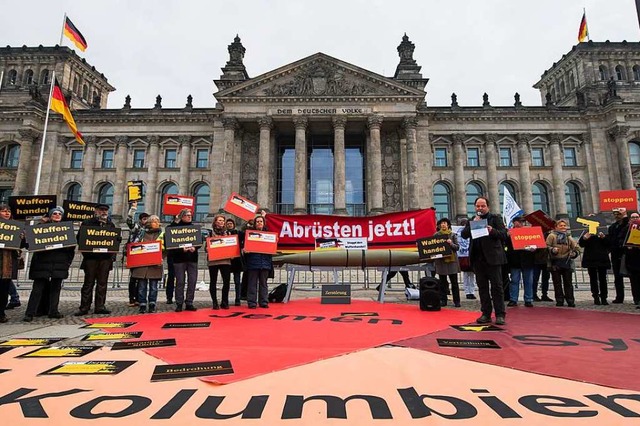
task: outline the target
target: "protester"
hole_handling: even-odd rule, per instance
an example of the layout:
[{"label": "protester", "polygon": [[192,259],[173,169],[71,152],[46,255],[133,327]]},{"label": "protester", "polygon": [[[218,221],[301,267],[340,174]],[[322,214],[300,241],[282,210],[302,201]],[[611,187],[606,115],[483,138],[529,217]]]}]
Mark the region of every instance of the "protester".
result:
[{"label": "protester", "polygon": [[[156,312],[158,284],[163,275],[163,265],[156,265],[144,266],[131,269],[130,273],[132,278],[136,280],[138,293],[136,297],[139,304],[139,313],[143,313],[147,312],[152,313]],[[151,215],[147,219],[144,227],[137,232],[134,242],[149,242],[158,241],[161,245],[162,249],[164,249],[163,233],[160,224],[159,216]]]},{"label": "protester", "polygon": [[624,302],[624,284],[623,275],[621,272],[621,264],[624,251],[624,245],[627,235],[629,224],[629,219],[627,216],[627,209],[623,207],[613,209],[613,214],[615,222],[608,227],[607,240],[611,255],[611,261],[614,278],[614,283],[616,295],[612,303],[616,304],[620,304]]},{"label": "protester", "polygon": [[239,239],[240,241],[243,270],[241,285],[240,300],[247,300],[248,274],[246,264],[246,258],[243,251],[244,245],[245,236],[246,232],[250,230],[255,229],[254,223],[254,219],[251,219],[245,223],[242,229],[239,233]]},{"label": "protester", "polygon": [[[173,304],[174,293],[175,287],[175,270],[172,256],[167,255],[166,259],[167,261],[167,273],[166,277],[165,286],[166,304]],[[173,219],[173,223],[179,223],[180,219],[177,214]]]},{"label": "protester", "polygon": [[[272,260],[272,256],[268,254],[256,253],[245,253],[246,266],[248,278],[247,299],[249,308],[254,310],[258,304],[262,308],[268,308],[268,289],[267,280],[270,272],[273,267]],[[266,231],[264,216],[257,216],[254,220],[255,231]]]},{"label": "protester", "polygon": [[[138,221],[135,221],[135,215],[137,211],[137,200],[130,203],[130,208],[127,215],[126,223],[130,231],[128,243],[130,243],[138,240],[138,236],[144,228],[150,215],[144,212],[139,214]],[[138,305],[137,297],[138,291],[136,279],[130,276],[128,288],[129,294],[129,306],[133,307]],[[126,256],[126,245],[125,247],[124,255]]]},{"label": "protester", "polygon": [[[168,250],[167,257],[172,259],[174,267],[176,283],[175,290],[176,312],[182,312],[184,303],[186,311],[196,311],[197,309],[194,305],[195,290],[198,270],[198,248],[194,246]],[[167,227],[183,227],[192,225],[192,212],[188,209],[183,209],[178,216],[179,221],[170,223]],[[186,276],[186,298],[185,295],[185,274]]]},{"label": "protester", "polygon": [[[534,302],[554,302],[554,300],[548,296],[550,273],[548,265],[549,261],[549,254],[548,250],[545,249],[541,250],[536,250],[534,260],[533,294],[533,298]],[[541,296],[538,296],[538,284],[540,281]],[[545,236],[545,241],[548,234],[548,232]]]},{"label": "protester", "polygon": [[[442,218],[437,223],[437,231],[433,237],[446,238],[446,243],[450,245],[453,253],[450,255],[435,259],[435,263],[436,272],[439,276],[440,284],[440,290],[441,306],[446,306],[449,292],[451,293],[455,307],[461,307],[458,282],[458,273],[460,270],[458,260],[456,253],[459,248],[458,240],[456,233],[452,232],[450,219],[446,218]],[[448,280],[451,285],[450,292]]]},{"label": "protester", "polygon": [[[511,236],[507,240],[507,259],[510,269],[510,278],[509,301],[507,306],[512,307],[518,305],[520,282],[522,277],[524,287],[524,297],[525,307],[533,307],[533,278],[536,248],[534,247],[516,250],[513,246]],[[512,219],[513,228],[517,229],[526,226],[526,221],[523,217],[517,216]]]},{"label": "protester", "polygon": [[[640,248],[636,246],[625,246],[625,253],[624,257],[625,261],[624,267],[625,266],[629,275],[630,279],[632,296],[637,309],[640,309]],[[632,214],[633,220],[629,222],[629,230],[636,230],[640,229],[640,219],[634,218]]]},{"label": "protester", "polygon": [[560,219],[556,221],[555,229],[548,236],[546,242],[549,249],[551,268],[551,275],[553,283],[556,302],[556,306],[563,306],[566,300],[568,307],[575,307],[575,301],[572,280],[574,265],[573,259],[577,257],[579,253],[577,244],[568,231],[569,223],[568,219]]},{"label": "protester", "polygon": [[[230,286],[231,264],[231,259],[208,260],[208,264],[210,283],[209,290],[212,301],[212,308],[215,310],[222,308],[223,309],[229,309],[229,294]],[[230,235],[226,227],[225,215],[218,214],[214,216],[212,225],[213,237],[219,236],[218,237]],[[217,282],[218,272],[221,275],[223,282],[220,306],[218,303],[217,294]]]},{"label": "protester", "polygon": [[[80,268],[84,271],[84,281],[81,290],[81,300],[79,310],[73,315],[78,316],[87,315],[92,304],[93,293],[95,285],[95,303],[94,314],[109,314],[112,312],[105,307],[107,289],[110,270],[112,269],[114,260],[114,255],[110,253],[104,253],[82,252],[83,258]],[[106,204],[97,204],[95,208],[94,217],[83,222],[80,227],[100,227],[115,231],[116,227],[109,217],[109,206]]]},{"label": "protester", "polygon": [[[241,275],[243,270],[242,257],[236,257],[231,260],[231,273],[233,277],[234,282],[235,296],[235,306],[241,306],[241,290],[242,280]],[[226,219],[226,228],[229,235],[239,235],[235,221],[231,218]]]},{"label": "protester", "polygon": [[[34,252],[30,265],[29,274],[29,279],[33,280],[33,284],[23,321],[31,322],[37,314],[38,308],[42,301],[43,294],[46,292],[48,301],[48,317],[57,319],[65,317],[59,312],[59,302],[62,285],[62,281],[69,277],[69,269],[73,260],[76,247],[72,246],[55,249]],[[50,223],[60,222],[64,214],[64,209],[58,206],[49,211]]]},{"label": "protester", "polygon": [[[20,254],[20,250],[0,249],[0,324],[9,321],[5,314],[5,309],[8,305],[9,291],[14,279],[17,279],[18,267],[18,261]],[[0,204],[0,218],[4,220],[10,220],[12,215],[10,207],[6,204]]]},{"label": "protester", "polygon": [[[484,197],[478,197],[475,201],[476,216],[466,224],[461,234],[463,238],[471,239],[470,250],[470,260],[475,274],[480,298],[482,315],[475,321],[480,324],[491,323],[491,312],[495,310],[496,324],[504,326],[506,316],[504,300],[502,277],[502,265],[506,264],[506,257],[504,249],[504,243],[508,237],[501,215],[491,213],[488,199]],[[486,219],[486,231],[488,235],[475,238],[471,237],[471,223]]]},{"label": "protester", "polygon": [[609,250],[608,241],[604,233],[600,232],[593,234],[586,232],[580,238],[578,242],[579,246],[584,248],[582,256],[582,267],[587,269],[590,281],[590,287],[595,305],[608,305],[607,298],[608,293],[607,270],[611,268],[611,264],[608,253]]}]

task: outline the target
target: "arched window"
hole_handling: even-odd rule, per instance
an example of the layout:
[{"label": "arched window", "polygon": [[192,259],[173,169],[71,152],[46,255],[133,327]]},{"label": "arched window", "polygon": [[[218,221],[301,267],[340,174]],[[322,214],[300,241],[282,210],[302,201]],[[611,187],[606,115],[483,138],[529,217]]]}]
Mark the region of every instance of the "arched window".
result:
[{"label": "arched window", "polygon": [[82,99],[86,100],[88,99],[88,95],[89,91],[88,85],[84,84],[82,88]]},{"label": "arched window", "polygon": [[114,191],[112,183],[105,183],[99,188],[98,195],[98,203],[107,204],[112,210],[113,204],[113,193]]},{"label": "arched window", "polygon": [[635,81],[639,81],[640,79],[640,66],[636,65],[634,65],[632,69],[633,71],[633,78]]},{"label": "arched window", "polygon": [[41,71],[40,76],[40,84],[44,85],[49,83],[50,74],[48,69],[45,69]]},{"label": "arched window", "polygon": [[601,81],[606,81],[607,79],[607,70],[605,66],[604,65],[600,65],[602,66],[599,66],[599,77]]},{"label": "arched window", "polygon": [[206,183],[202,183],[197,185],[194,189],[193,195],[195,199],[195,208],[194,221],[201,222],[205,220],[208,214],[209,210],[210,191],[209,187]]},{"label": "arched window", "polygon": [[503,181],[499,186],[499,196],[500,212],[502,212],[504,203],[504,199],[505,189],[506,188],[516,202],[517,204],[517,196],[515,186],[512,182],[507,181]]},{"label": "arched window", "polygon": [[80,184],[78,183],[73,183],[68,187],[66,195],[66,199],[70,201],[80,201],[80,200],[82,193],[82,188]]},{"label": "arched window", "polygon": [[533,205],[533,210],[541,210],[548,214],[552,213],[550,211],[549,196],[547,188],[542,182],[536,182],[532,185]]},{"label": "arched window", "polygon": [[552,102],[556,102],[557,100],[556,96],[556,92],[555,89],[552,88],[550,94],[551,94],[551,98]]},{"label": "arched window", "polygon": [[9,85],[15,85],[17,82],[17,71],[14,69],[13,69],[8,72],[7,81]]},{"label": "arched window", "polygon": [[566,94],[566,90],[564,81],[560,81],[559,88],[559,90],[561,98],[563,98]]},{"label": "arched window", "polygon": [[452,208],[451,204],[452,196],[450,188],[445,182],[439,182],[434,185],[433,190],[433,198],[434,206],[436,210],[436,217],[439,219],[445,217],[451,219]]},{"label": "arched window", "polygon": [[582,216],[582,209],[581,196],[580,189],[577,183],[570,181],[565,186],[565,194],[566,200],[567,212],[569,216],[574,218]]},{"label": "arched window", "polygon": [[18,166],[20,154],[20,145],[14,144],[0,148],[0,167],[5,168],[17,168]]},{"label": "arched window", "polygon": [[483,191],[482,187],[479,183],[475,182],[470,182],[466,187],[467,214],[469,216],[475,216],[475,206],[474,201],[475,203],[476,198],[483,195]]},{"label": "arched window", "polygon": [[33,70],[29,69],[25,71],[23,81],[24,85],[32,85],[34,82],[34,74]]},{"label": "arched window", "polygon": [[630,160],[630,164],[636,166],[640,166],[640,145],[636,142],[631,142],[628,144],[629,150]]},{"label": "arched window", "polygon": [[79,81],[78,77],[74,77],[73,84],[73,92],[77,94],[79,89]]},{"label": "arched window", "polygon": [[[158,205],[162,206],[164,195],[169,194],[178,194],[178,187],[175,183],[171,182],[168,182],[162,187],[160,195],[160,199]],[[170,215],[163,215],[162,220],[166,222],[171,222],[174,218]]]},{"label": "arched window", "polygon": [[621,65],[617,65],[615,68],[616,79],[620,81],[625,79],[624,70],[622,66]]}]

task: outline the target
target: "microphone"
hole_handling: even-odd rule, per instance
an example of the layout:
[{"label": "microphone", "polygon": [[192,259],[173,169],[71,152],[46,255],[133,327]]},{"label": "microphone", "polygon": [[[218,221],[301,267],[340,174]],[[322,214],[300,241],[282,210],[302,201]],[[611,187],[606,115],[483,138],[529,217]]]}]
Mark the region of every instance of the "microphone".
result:
[{"label": "microphone", "polygon": [[476,213],[477,216],[481,216],[482,214],[482,212],[478,211]]}]

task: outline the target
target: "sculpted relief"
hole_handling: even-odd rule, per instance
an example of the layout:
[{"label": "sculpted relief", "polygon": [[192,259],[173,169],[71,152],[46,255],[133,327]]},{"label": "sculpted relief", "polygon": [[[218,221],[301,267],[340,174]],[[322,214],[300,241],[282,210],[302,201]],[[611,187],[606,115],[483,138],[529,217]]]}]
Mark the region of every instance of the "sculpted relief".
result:
[{"label": "sculpted relief", "polygon": [[314,63],[303,69],[293,77],[293,79],[283,83],[277,83],[269,87],[264,89],[264,94],[268,96],[339,96],[343,95],[352,96],[356,96],[373,94],[378,89],[357,81],[347,77],[344,71],[331,66],[325,63]]},{"label": "sculpted relief", "polygon": [[402,191],[400,159],[400,144],[398,136],[396,132],[386,132],[381,135],[382,167],[383,197],[383,207],[384,211],[398,211],[402,210]]},{"label": "sculpted relief", "polygon": [[242,147],[241,186],[241,195],[252,200],[257,200],[258,174],[258,163],[259,141],[259,133],[245,133]]}]

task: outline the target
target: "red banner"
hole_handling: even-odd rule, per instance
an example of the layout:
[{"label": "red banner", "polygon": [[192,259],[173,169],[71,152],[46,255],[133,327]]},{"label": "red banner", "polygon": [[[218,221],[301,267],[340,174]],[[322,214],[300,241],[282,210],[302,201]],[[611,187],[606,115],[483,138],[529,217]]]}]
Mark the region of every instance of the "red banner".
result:
[{"label": "red banner", "polygon": [[435,210],[431,209],[420,210],[385,214],[376,216],[360,217],[321,215],[286,215],[266,214],[266,229],[279,234],[278,250],[282,252],[313,251],[316,245],[316,239],[325,238],[366,238],[368,249],[406,249],[417,250],[416,240],[432,236],[436,230]]},{"label": "red banner", "polygon": [[611,191],[600,191],[599,195],[600,197],[600,211],[612,211],[613,209],[623,207],[629,210],[637,210],[637,194],[636,190],[615,190]]}]

